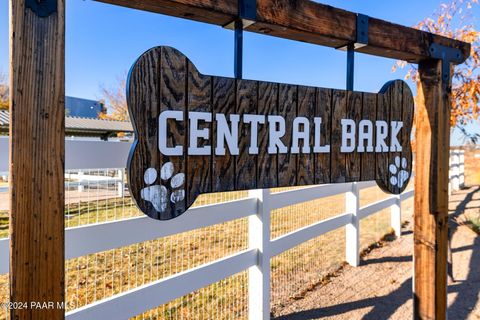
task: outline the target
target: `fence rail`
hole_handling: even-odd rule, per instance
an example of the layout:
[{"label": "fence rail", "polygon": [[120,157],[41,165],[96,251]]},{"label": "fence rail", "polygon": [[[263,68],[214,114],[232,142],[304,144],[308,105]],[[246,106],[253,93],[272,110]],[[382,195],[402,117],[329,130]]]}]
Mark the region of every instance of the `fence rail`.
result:
[{"label": "fence rail", "polygon": [[[247,198],[227,202],[195,207],[176,219],[167,221],[156,221],[144,216],[108,222],[91,224],[66,229],[66,258],[69,259],[105,251],[225,222],[248,217],[248,249],[209,263],[184,271],[76,309],[65,314],[67,319],[91,319],[112,318],[121,319],[135,316],[162,304],[240,272],[248,269],[249,277],[249,319],[268,319],[270,315],[270,259],[309,240],[340,228],[345,228],[346,232],[345,260],[353,266],[358,265],[360,257],[359,246],[360,220],[388,208],[391,208],[391,225],[397,236],[401,235],[401,202],[413,197],[414,191],[409,190],[398,196],[391,196],[383,200],[360,207],[359,202],[360,190],[374,186],[375,182],[351,183],[313,186],[273,193],[269,190],[251,190]],[[271,211],[277,209],[321,198],[346,193],[346,212],[324,220],[316,222],[273,239],[270,238],[270,221]],[[94,145],[89,141],[71,141],[70,149],[67,148],[67,162],[72,161],[68,167],[74,170],[73,163],[81,170],[93,165],[93,157],[105,156],[109,160],[125,157],[128,152],[127,144],[117,143],[110,148],[97,147],[100,153],[87,155],[85,164],[81,162],[85,150]],[[463,174],[463,151],[451,151],[451,181],[453,189],[460,188]],[[0,274],[9,273],[9,239],[0,239]],[[102,161],[98,164],[104,163],[105,167],[112,168],[111,162]],[[0,149],[4,150],[4,146],[6,139],[0,139]],[[4,157],[0,155],[0,172],[5,168],[1,166]],[[100,143],[106,146],[106,142],[95,142],[94,146]],[[72,159],[72,154],[77,154],[79,158]]]}]

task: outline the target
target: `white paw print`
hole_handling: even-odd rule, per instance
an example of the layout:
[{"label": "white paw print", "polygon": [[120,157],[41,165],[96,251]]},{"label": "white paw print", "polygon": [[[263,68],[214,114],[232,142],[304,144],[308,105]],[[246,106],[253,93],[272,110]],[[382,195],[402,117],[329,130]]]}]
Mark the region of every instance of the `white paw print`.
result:
[{"label": "white paw print", "polygon": [[178,173],[174,175],[174,166],[172,162],[167,162],[162,167],[160,173],[160,178],[166,184],[151,185],[157,180],[158,174],[156,168],[148,168],[144,174],[144,180],[147,185],[150,185],[141,190],[141,197],[142,199],[151,203],[157,212],[165,212],[169,199],[173,203],[177,203],[183,201],[185,197],[185,189],[178,189],[182,187],[185,181],[185,173]]},{"label": "white paw print", "polygon": [[390,184],[397,187],[402,188],[405,182],[409,179],[409,173],[410,172],[406,171],[408,164],[407,160],[405,157],[401,158],[398,156],[396,156],[393,163],[389,165],[389,171],[392,176],[390,178]]}]

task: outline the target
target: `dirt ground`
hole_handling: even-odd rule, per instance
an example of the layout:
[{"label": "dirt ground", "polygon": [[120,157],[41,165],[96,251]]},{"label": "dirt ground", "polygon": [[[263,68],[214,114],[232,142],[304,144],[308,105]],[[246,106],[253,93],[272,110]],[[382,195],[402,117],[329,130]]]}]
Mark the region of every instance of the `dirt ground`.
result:
[{"label": "dirt ground", "polygon": [[[347,266],[342,270],[326,284],[306,294],[305,298],[293,302],[277,312],[275,319],[289,320],[298,319],[373,319],[412,319],[412,253],[413,245],[412,222],[405,225],[402,237],[395,241],[385,241],[383,245],[364,256],[360,267],[355,268]],[[476,186],[459,192],[452,196],[450,202],[451,218],[450,225],[452,236],[451,248],[453,259],[453,281],[449,279],[448,294],[448,319],[480,319],[480,237],[465,224],[465,214],[480,214],[480,187]]]},{"label": "dirt ground", "polygon": [[480,185],[480,149],[465,149],[465,181],[466,185]]}]

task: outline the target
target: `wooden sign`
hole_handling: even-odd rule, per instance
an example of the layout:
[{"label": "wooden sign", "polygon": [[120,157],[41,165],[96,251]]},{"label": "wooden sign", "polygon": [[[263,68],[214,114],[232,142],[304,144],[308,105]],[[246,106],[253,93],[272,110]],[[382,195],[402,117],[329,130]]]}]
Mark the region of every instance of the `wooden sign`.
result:
[{"label": "wooden sign", "polygon": [[135,140],[128,160],[128,174],[130,190],[139,208],[150,217],[163,220],[174,218],[186,211],[200,194],[240,190],[375,180],[384,191],[399,195],[404,190],[411,176],[412,166],[412,153],[410,143],[414,106],[412,94],[406,83],[400,80],[388,82],[377,94],[202,75],[184,55],[171,47],[156,47],[143,54],[135,63],[130,72],[127,89],[128,106],[135,133]]}]

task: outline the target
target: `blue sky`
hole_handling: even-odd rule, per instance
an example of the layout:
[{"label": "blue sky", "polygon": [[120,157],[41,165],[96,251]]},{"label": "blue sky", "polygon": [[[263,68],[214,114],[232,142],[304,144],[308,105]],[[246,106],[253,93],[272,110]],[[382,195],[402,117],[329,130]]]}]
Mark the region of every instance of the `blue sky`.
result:
[{"label": "blue sky", "polygon": [[[214,75],[233,76],[233,32],[220,27],[151,13],[128,9],[87,0],[67,0],[66,45],[66,94],[83,98],[100,99],[100,85],[111,86],[115,83],[116,78],[124,74],[139,55],[153,46],[166,45],[175,47],[188,56],[202,73]],[[244,78],[336,88],[345,88],[346,53],[333,49],[250,33],[244,35]],[[367,1],[355,0],[350,1],[327,0],[321,2],[351,11],[409,26],[414,25],[425,17],[430,16],[439,6],[441,2],[437,0],[410,0],[396,1],[374,0]],[[355,90],[377,92],[386,81],[398,78],[403,79],[404,71],[392,73],[391,68],[394,60],[365,55],[357,54],[355,64]],[[8,1],[2,0],[0,4],[0,71],[8,72]],[[480,6],[472,9],[475,16],[480,16]],[[469,128],[480,132],[478,122]],[[458,134],[454,134],[454,143],[458,143]]]}]

